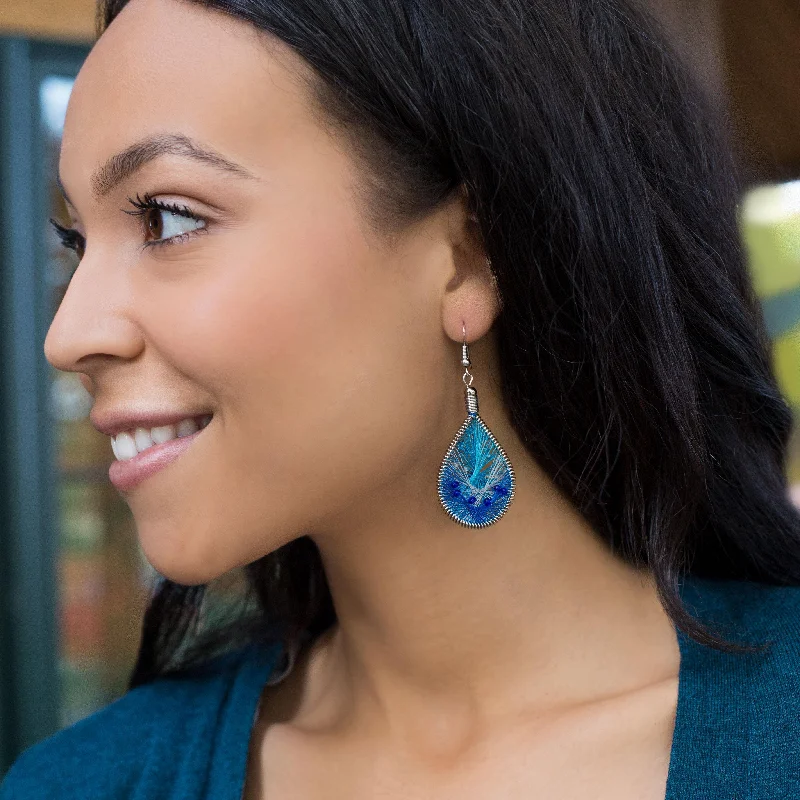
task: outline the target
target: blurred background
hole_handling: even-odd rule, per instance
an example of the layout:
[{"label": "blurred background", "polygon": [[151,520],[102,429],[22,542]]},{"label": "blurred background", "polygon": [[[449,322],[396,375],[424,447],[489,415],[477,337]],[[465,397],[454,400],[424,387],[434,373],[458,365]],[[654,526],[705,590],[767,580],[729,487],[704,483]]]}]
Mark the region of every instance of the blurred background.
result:
[{"label": "blurred background", "polygon": [[[106,477],[112,454],[108,438],[96,432],[89,423],[90,399],[75,375],[57,373],[43,358],[43,340],[74,264],[46,220],[50,217],[69,222],[55,180],[64,115],[73,80],[93,40],[94,0],[0,0],[0,348],[3,366],[0,385],[0,776],[19,751],[59,728],[79,719],[122,694],[137,650],[140,618],[154,575],[138,549],[132,517]],[[640,0],[650,4],[714,102],[731,118],[748,187],[741,204],[741,233],[774,346],[774,362],[783,391],[800,421],[800,4],[783,0]],[[788,469],[796,501],[800,506],[800,425],[796,425]]]}]

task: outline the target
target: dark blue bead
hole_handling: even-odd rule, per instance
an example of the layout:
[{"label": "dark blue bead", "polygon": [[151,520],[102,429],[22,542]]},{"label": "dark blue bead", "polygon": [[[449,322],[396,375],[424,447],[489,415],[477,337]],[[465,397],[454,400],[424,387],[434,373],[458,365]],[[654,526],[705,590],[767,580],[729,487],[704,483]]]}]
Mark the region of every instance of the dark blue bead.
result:
[{"label": "dark blue bead", "polygon": [[490,497],[486,497],[485,499],[484,497],[483,504],[486,506],[492,505],[491,504],[492,501]]},{"label": "dark blue bead", "polygon": [[459,485],[458,481],[451,481],[450,483],[450,487],[453,488],[459,487],[457,486]]},{"label": "dark blue bead", "polygon": [[474,496],[470,496],[467,500],[468,503],[472,504],[476,502],[476,498]]}]

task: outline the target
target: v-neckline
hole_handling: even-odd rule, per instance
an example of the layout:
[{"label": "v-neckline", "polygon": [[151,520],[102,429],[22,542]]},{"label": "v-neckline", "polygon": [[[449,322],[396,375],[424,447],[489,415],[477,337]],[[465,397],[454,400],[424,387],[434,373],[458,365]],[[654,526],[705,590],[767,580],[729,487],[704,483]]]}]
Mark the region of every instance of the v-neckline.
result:
[{"label": "v-neckline", "polygon": [[[749,760],[749,736],[752,725],[752,705],[746,701],[748,689],[752,684],[752,671],[757,661],[747,655],[728,654],[700,644],[675,627],[680,651],[677,706],[670,752],[665,800],[684,800],[698,796],[742,798],[750,796],[747,767]],[[682,601],[695,609],[689,612],[701,620],[716,607],[715,587],[721,584],[717,581],[689,575],[682,579],[680,590]],[[734,638],[741,637],[744,632],[730,628],[727,633]]]},{"label": "v-neckline", "polygon": [[[675,627],[680,653],[676,714],[670,750],[665,800],[683,800],[696,794],[701,782],[706,797],[748,797],[747,765],[752,717],[746,694],[753,661],[746,656],[726,654],[695,642]],[[220,769],[212,769],[207,796],[210,800],[241,800],[244,790],[254,721],[264,687],[274,674],[286,650],[279,644],[253,643],[247,647],[230,693],[229,707],[220,736],[219,746],[227,755]],[[706,600],[713,602],[714,582],[686,575],[679,586],[682,599],[704,612]],[[724,743],[717,740],[721,714],[724,721]]]}]

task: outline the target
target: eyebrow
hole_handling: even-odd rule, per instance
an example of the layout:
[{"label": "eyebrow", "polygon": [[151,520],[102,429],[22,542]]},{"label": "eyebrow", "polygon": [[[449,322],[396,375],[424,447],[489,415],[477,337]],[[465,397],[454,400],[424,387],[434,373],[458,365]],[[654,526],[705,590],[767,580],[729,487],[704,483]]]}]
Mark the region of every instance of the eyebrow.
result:
[{"label": "eyebrow", "polygon": [[[258,180],[256,176],[240,165],[226,158],[216,151],[202,146],[184,134],[171,133],[152,135],[134,143],[122,151],[110,157],[92,176],[90,185],[92,194],[95,200],[100,200],[109,194],[116,187],[150,162],[164,155],[176,155],[209,165],[219,170],[242,178]],[[65,190],[59,173],[56,173],[56,181],[66,201],[74,207]]]}]

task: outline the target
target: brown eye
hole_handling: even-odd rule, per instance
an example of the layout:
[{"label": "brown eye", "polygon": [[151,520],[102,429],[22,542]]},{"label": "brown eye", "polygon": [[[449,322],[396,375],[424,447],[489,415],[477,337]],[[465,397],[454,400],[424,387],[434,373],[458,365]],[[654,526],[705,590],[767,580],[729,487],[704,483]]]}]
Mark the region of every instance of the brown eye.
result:
[{"label": "brown eye", "polygon": [[123,209],[124,213],[140,217],[146,239],[145,246],[177,243],[185,240],[198,232],[205,232],[207,228],[207,220],[191,211],[188,207],[175,204],[162,202],[147,195],[142,199],[137,195],[135,200],[128,198],[129,202],[134,206],[136,210],[127,210]]},{"label": "brown eye", "polygon": [[163,226],[161,218],[162,211],[155,209],[151,209],[146,212],[145,222],[148,233],[152,234],[153,238],[157,240],[161,239],[163,232]]}]

